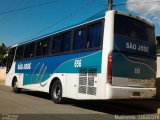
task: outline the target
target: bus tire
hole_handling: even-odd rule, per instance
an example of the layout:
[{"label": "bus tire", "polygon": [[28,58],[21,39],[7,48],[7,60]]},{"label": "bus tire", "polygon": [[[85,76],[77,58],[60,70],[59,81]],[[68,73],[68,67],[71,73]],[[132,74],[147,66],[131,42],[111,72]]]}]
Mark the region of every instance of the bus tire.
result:
[{"label": "bus tire", "polygon": [[64,98],[62,96],[62,85],[60,81],[58,80],[57,80],[52,84],[51,89],[51,97],[54,103],[60,104],[64,102]]},{"label": "bus tire", "polygon": [[20,93],[21,92],[21,88],[18,88],[18,83],[16,77],[13,81],[12,85],[14,93],[15,92],[16,93]]}]

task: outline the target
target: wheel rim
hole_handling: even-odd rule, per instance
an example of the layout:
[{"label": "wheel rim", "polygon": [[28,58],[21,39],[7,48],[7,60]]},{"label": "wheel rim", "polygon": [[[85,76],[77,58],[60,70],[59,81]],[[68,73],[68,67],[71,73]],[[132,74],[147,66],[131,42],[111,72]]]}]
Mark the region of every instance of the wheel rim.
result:
[{"label": "wheel rim", "polygon": [[53,92],[54,99],[55,98],[57,99],[61,97],[61,93],[60,86],[55,86],[55,88]]}]

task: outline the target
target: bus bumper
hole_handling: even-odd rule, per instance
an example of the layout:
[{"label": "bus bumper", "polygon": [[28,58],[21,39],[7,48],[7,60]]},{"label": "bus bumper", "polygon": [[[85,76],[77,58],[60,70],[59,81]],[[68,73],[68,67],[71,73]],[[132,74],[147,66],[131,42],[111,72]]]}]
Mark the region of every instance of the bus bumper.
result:
[{"label": "bus bumper", "polygon": [[106,99],[147,99],[155,97],[156,93],[156,88],[139,88],[127,87],[123,87],[115,86],[107,85],[106,88]]}]

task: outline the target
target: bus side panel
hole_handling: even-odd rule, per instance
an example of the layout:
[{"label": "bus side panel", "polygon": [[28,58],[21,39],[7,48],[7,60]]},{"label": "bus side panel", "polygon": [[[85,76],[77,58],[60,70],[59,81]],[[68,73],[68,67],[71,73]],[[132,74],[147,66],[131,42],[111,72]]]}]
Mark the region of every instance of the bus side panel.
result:
[{"label": "bus side panel", "polygon": [[[40,91],[49,92],[49,87],[52,80],[56,77],[60,79],[63,87],[64,92],[62,96],[72,98],[82,99],[84,97],[77,97],[76,93],[77,94],[84,94],[79,92],[79,88],[80,84],[79,80],[80,80],[81,73],[83,70],[87,70],[88,80],[92,81],[93,82],[92,86],[88,81],[86,87],[87,88],[91,91],[90,92],[86,98],[87,99],[94,98],[96,99],[100,92],[97,92],[99,88],[101,88],[102,87],[96,85],[99,83],[98,76],[101,72],[102,52],[103,51],[100,50],[96,51],[92,51],[80,53],[71,54],[67,55],[57,56],[35,59],[30,60],[18,61],[15,66],[15,71],[17,75],[21,75],[21,80],[22,84],[21,88],[24,88],[32,90],[36,90]],[[93,96],[92,92],[96,92]]]},{"label": "bus side panel", "polygon": [[85,53],[79,53],[79,57],[78,57],[75,59],[71,59],[62,63],[61,64],[56,70],[56,73],[66,73],[67,82],[66,87],[66,95],[68,98],[83,99],[98,99],[97,95],[98,96],[100,96],[97,91],[100,86],[99,87],[97,86],[100,80],[98,78],[98,74],[102,73],[101,72],[102,53],[102,51],[101,50],[91,53],[84,56]]},{"label": "bus side panel", "polygon": [[[66,74],[60,73],[56,73],[54,74],[50,74],[50,77],[44,81],[43,81],[39,83],[29,84],[21,86],[21,88],[27,89],[35,91],[40,91],[49,93],[49,89],[52,81],[53,81],[54,78],[59,78],[59,79],[62,84],[63,88],[64,88],[65,88],[66,80]],[[65,90],[66,89],[62,90],[64,91],[63,97],[65,97],[65,92],[66,94]]]},{"label": "bus side panel", "polygon": [[66,85],[64,85],[64,88],[66,92],[65,94],[67,95],[65,97],[69,98],[73,98],[76,99],[77,95],[77,91],[78,85],[77,87],[78,83],[78,76],[79,75],[75,74],[68,73],[66,76],[67,81],[66,79]]}]

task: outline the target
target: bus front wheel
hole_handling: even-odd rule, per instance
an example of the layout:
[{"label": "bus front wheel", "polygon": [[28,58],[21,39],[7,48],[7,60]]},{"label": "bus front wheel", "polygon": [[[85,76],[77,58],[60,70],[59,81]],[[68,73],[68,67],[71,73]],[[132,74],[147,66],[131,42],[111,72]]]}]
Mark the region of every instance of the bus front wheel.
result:
[{"label": "bus front wheel", "polygon": [[60,81],[58,80],[57,80],[52,84],[51,89],[51,97],[54,103],[60,104],[63,103],[64,99],[63,101],[64,98],[62,96],[62,86]]},{"label": "bus front wheel", "polygon": [[18,88],[18,83],[16,79],[14,79],[12,86],[13,87],[13,91],[16,93],[17,93],[21,92],[21,88]]}]

